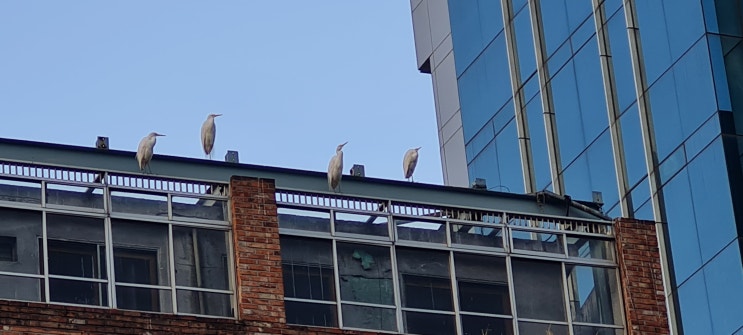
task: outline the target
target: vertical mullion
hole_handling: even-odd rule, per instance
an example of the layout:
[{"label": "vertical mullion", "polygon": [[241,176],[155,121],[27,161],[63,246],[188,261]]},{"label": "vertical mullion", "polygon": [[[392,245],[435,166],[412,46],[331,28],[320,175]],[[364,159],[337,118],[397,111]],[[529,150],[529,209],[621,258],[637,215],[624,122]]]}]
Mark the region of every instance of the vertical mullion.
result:
[{"label": "vertical mullion", "polygon": [[455,320],[455,324],[458,334],[463,334],[463,332],[460,311],[458,289],[458,285],[456,275],[456,270],[454,260],[454,252],[450,250],[449,253],[449,266],[451,286]]},{"label": "vertical mullion", "polygon": [[332,239],[332,256],[334,275],[335,292],[336,300],[336,304],[338,323],[339,328],[344,328],[343,324],[341,299],[341,295],[339,275],[339,264],[337,254],[337,241],[334,239]]},{"label": "vertical mullion", "polygon": [[398,332],[403,333],[405,332],[402,312],[401,293],[399,276],[399,272],[397,264],[396,253],[396,248],[394,244],[390,248],[391,261],[394,296],[396,308],[397,326]]},{"label": "vertical mullion", "polygon": [[168,222],[168,252],[169,270],[170,284],[172,305],[173,313],[178,315],[177,302],[176,279],[175,276],[174,253],[173,238],[173,227],[172,222]]},{"label": "vertical mullion", "polygon": [[[43,261],[44,282],[45,302],[48,303],[50,302],[49,273],[48,255],[47,230],[47,214],[45,209],[42,213],[42,229]],[[43,191],[42,194],[43,197]]]},{"label": "vertical mullion", "polygon": [[506,258],[506,263],[507,277],[509,289],[510,302],[511,306],[512,320],[514,335],[519,335],[518,321],[516,304],[515,299],[516,299],[515,294],[515,286],[514,288],[515,283],[513,279],[512,258],[509,254]]},{"label": "vertical mullion", "polygon": [[572,325],[572,317],[570,300],[570,296],[567,283],[567,279],[568,275],[567,275],[565,263],[561,262],[563,285],[563,295],[564,299],[565,311],[566,316],[568,325],[568,334],[573,335],[574,333]]}]

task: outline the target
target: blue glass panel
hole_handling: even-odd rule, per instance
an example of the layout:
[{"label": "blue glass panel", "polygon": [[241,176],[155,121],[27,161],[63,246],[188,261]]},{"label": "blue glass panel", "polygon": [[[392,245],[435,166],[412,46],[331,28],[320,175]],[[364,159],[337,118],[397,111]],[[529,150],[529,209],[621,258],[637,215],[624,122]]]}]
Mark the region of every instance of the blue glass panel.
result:
[{"label": "blue glass panel", "polygon": [[635,211],[635,218],[637,219],[648,220],[654,220],[654,217],[652,204],[653,203],[649,200],[643,204],[640,205]]},{"label": "blue glass panel", "polygon": [[455,65],[457,76],[461,75],[483,49],[483,45],[481,44],[482,34],[478,10],[478,3],[474,1],[469,1],[449,0],[448,4],[453,46],[455,55]]},{"label": "blue glass panel", "polygon": [[707,284],[705,281],[704,274],[700,271],[678,288],[678,296],[683,327],[685,334],[713,334],[712,329],[709,304],[706,290]]},{"label": "blue glass panel", "polygon": [[589,176],[588,160],[586,155],[581,155],[570,165],[562,171],[566,194],[577,200],[582,200],[591,199],[592,193],[590,178],[586,178]]},{"label": "blue glass panel", "polygon": [[[486,0],[478,0],[477,4],[479,16],[479,19],[482,31],[482,46],[488,45],[493,39],[498,34],[502,31],[504,27],[502,17],[502,13],[500,3],[500,1]],[[463,1],[457,0],[458,6],[462,5]],[[471,1],[466,1],[467,3],[471,3]]]},{"label": "blue glass panel", "polygon": [[526,113],[533,161],[532,163],[535,175],[535,179],[537,189],[542,189],[551,182],[551,177],[546,135],[545,130],[541,99],[541,95],[537,95],[526,105]]},{"label": "blue glass panel", "polygon": [[692,159],[708,145],[718,136],[721,134],[720,126],[720,122],[718,118],[718,114],[716,113],[709,119],[693,134],[689,138],[685,143],[686,152],[688,159]]},{"label": "blue glass panel", "polygon": [[472,162],[468,164],[468,172],[471,184],[475,178],[481,178],[485,179],[488,186],[491,186],[500,183],[500,176],[497,161],[496,151],[494,142],[490,142],[480,154],[476,156]]},{"label": "blue glass panel", "polygon": [[462,75],[458,80],[460,104],[463,126],[463,130],[465,141],[469,141],[495,113],[502,106],[506,103],[511,96],[510,78],[504,36],[500,35]]},{"label": "blue glass panel", "polygon": [[721,140],[717,139],[711,146],[707,148],[692,161],[690,162],[688,167],[695,214],[698,227],[699,240],[703,262],[710,259],[728,242],[737,235],[725,159]]},{"label": "blue glass panel", "polygon": [[[612,204],[619,201],[618,189],[611,143],[610,134],[607,128],[601,135],[588,149],[587,153],[589,169],[589,173],[591,186],[591,191],[598,191],[602,192],[604,203],[608,204]],[[592,193],[578,199],[585,200],[591,200]]]},{"label": "blue glass panel", "polygon": [[604,1],[604,9],[607,14],[608,15],[612,15],[616,12],[619,11],[622,7],[622,0],[608,0]]},{"label": "blue glass panel", "polygon": [[518,66],[522,82],[526,81],[536,70],[536,58],[530,19],[528,10],[522,10],[513,20],[513,28],[515,32],[517,53],[519,62]]},{"label": "blue glass panel", "polygon": [[587,21],[593,21],[588,19],[592,12],[593,7],[591,0],[564,0],[566,5],[566,10],[568,18],[568,22],[569,30],[572,31],[583,23]]},{"label": "blue glass panel", "polygon": [[[514,14],[520,13],[520,12],[524,10],[529,10],[525,8],[525,7],[527,3],[527,0],[512,0],[512,8],[514,8]],[[491,0],[485,0],[488,1],[493,1]]]},{"label": "blue glass panel", "polygon": [[[709,34],[708,37],[708,41],[710,56],[710,60],[712,64],[712,70],[717,98],[718,109],[722,110],[731,111],[732,109],[730,98],[730,93],[728,83],[726,76],[727,74],[720,36]],[[731,75],[736,76],[732,72]]]},{"label": "blue glass panel", "polygon": [[665,22],[666,28],[663,30],[667,33],[672,59],[678,59],[693,44],[705,33],[704,20],[700,0],[663,0],[663,7],[665,14]]},{"label": "blue glass panel", "polygon": [[542,23],[544,34],[544,41],[547,55],[551,55],[556,50],[566,41],[570,33],[570,30],[568,24],[567,13],[564,0],[556,0],[552,1],[540,1]]},{"label": "blue glass panel", "polygon": [[678,111],[684,137],[688,136],[704,122],[711,114],[717,110],[717,106],[712,71],[706,39],[702,39],[687,53],[683,57],[673,68],[678,101]]},{"label": "blue glass panel", "polygon": [[584,132],[580,111],[575,74],[575,69],[574,62],[570,61],[550,82],[553,95],[553,106],[557,125],[561,159],[564,168],[587,146],[583,136]]},{"label": "blue glass panel", "polygon": [[666,211],[667,221],[670,241],[674,265],[674,270],[677,283],[681,283],[702,265],[699,242],[697,237],[698,233],[695,220],[691,189],[689,182],[689,175],[687,169],[683,169],[679,174],[663,187],[663,194],[665,202],[665,208],[670,209]]},{"label": "blue glass panel", "polygon": [[522,86],[521,90],[523,91],[524,95],[524,101],[528,101],[532,99],[538,92],[539,94],[539,84],[540,86],[539,77],[537,76],[533,76]]},{"label": "blue glass panel", "polygon": [[520,154],[517,131],[515,121],[512,121],[496,136],[495,143],[497,153],[498,165],[500,179],[498,184],[489,185],[488,188],[494,187],[503,186],[510,192],[517,193],[524,193],[525,191],[523,179],[522,168],[519,160]]},{"label": "blue glass panel", "polygon": [[725,68],[727,76],[727,81],[730,92],[729,95],[731,101],[732,111],[734,111],[735,131],[738,134],[743,134],[743,118],[740,113],[743,112],[743,43],[741,38],[737,38],[721,37],[722,46],[724,54],[725,64]]},{"label": "blue glass panel", "polygon": [[576,64],[575,68],[576,80],[580,105],[580,112],[584,130],[583,134],[585,143],[589,143],[595,139],[601,132],[609,126],[608,114],[606,110],[606,106],[600,60],[597,45],[594,37],[575,57],[574,63]]},{"label": "blue glass panel", "polygon": [[[641,205],[647,202],[650,198],[650,186],[648,183],[647,178],[644,178],[634,185],[631,186],[632,188],[630,192],[631,196],[632,203],[631,205],[634,212],[637,213]],[[636,214],[635,218],[639,218]]]},{"label": "blue glass panel", "polygon": [[583,22],[583,24],[573,31],[573,33],[570,38],[571,43],[572,47],[573,53],[577,53],[579,49],[586,47],[598,48],[596,40],[589,41],[589,38],[595,36],[595,22],[591,19]]},{"label": "blue glass panel", "polygon": [[678,172],[682,167],[686,165],[687,161],[684,148],[683,146],[680,146],[672,153],[660,164],[659,169],[659,177],[661,184],[663,184],[670,180],[676,172]]},{"label": "blue glass panel", "polygon": [[513,101],[509,100],[498,113],[494,116],[493,121],[494,128],[496,136],[506,125],[514,119],[515,115]]},{"label": "blue glass panel", "polygon": [[709,299],[710,313],[712,320],[712,328],[714,332],[708,334],[731,334],[743,325],[743,271],[739,241],[735,241],[705,266],[703,271],[707,284],[707,294]]},{"label": "blue glass panel", "polygon": [[470,161],[479,154],[487,144],[493,140],[494,136],[494,131],[492,121],[488,121],[484,127],[474,136],[470,142],[466,144],[466,156]]},{"label": "blue glass panel", "polygon": [[671,70],[658,80],[649,90],[650,104],[655,134],[657,154],[660,161],[673,151],[683,140],[683,135],[680,117],[678,111],[679,107],[677,101],[674,78],[674,74]]},{"label": "blue glass panel", "polygon": [[662,1],[637,1],[635,2],[642,48],[644,57],[643,57],[645,66],[648,84],[652,84],[670,65],[672,61],[671,53],[665,23],[666,22]]},{"label": "blue glass panel", "polygon": [[570,43],[564,43],[547,61],[547,71],[550,75],[550,77],[554,77],[563,67],[566,63],[572,56],[572,49]]},{"label": "blue glass panel", "polygon": [[629,185],[633,185],[642,178],[647,175],[647,169],[645,157],[642,131],[640,121],[639,112],[636,104],[633,104],[620,118],[620,122],[624,152],[628,181]]},{"label": "blue glass panel", "polygon": [[608,28],[610,51],[612,55],[611,59],[614,71],[614,75],[618,107],[623,111],[632,103],[636,101],[636,97],[631,59],[629,48],[629,43],[625,19],[623,11],[618,11],[608,22],[607,26]]}]

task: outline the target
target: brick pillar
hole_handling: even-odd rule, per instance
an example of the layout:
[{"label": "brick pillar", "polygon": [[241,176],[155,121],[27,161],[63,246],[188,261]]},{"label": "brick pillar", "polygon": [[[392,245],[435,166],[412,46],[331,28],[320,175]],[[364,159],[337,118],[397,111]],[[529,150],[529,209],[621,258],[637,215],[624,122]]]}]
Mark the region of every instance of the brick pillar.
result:
[{"label": "brick pillar", "polygon": [[274,180],[243,177],[232,177],[230,181],[231,207],[235,253],[236,279],[236,298],[238,302],[238,309],[236,313],[241,320],[286,324],[280,249],[279,244],[279,234]]},{"label": "brick pillar", "polygon": [[665,335],[670,333],[668,319],[662,275],[660,255],[654,222],[620,218],[614,221],[619,268],[622,285],[627,329],[629,335]]}]

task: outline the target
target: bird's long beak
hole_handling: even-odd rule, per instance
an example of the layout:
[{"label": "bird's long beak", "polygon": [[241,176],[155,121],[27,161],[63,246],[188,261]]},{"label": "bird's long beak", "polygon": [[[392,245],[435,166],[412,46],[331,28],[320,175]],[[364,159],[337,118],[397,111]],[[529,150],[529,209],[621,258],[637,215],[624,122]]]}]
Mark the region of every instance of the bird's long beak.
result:
[{"label": "bird's long beak", "polygon": [[417,151],[419,150],[423,147],[418,147],[414,149]]},{"label": "bird's long beak", "polygon": [[214,117],[218,117],[224,115],[222,114],[214,114]]},{"label": "bird's long beak", "polygon": [[345,146],[348,142],[348,141],[340,145],[341,147]]},{"label": "bird's long beak", "polygon": [[167,135],[157,133],[157,134],[154,135],[156,136],[165,136]]}]

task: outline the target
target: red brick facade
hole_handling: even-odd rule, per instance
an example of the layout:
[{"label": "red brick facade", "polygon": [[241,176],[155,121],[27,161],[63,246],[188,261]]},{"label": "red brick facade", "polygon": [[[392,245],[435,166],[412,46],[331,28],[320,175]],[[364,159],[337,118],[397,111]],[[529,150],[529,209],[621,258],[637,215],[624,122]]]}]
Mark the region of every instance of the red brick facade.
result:
[{"label": "red brick facade", "polygon": [[233,237],[235,249],[236,295],[238,302],[238,320],[162,314],[95,308],[75,307],[26,302],[0,300],[0,335],[72,334],[77,335],[108,334],[130,334],[149,335],[172,334],[277,334],[298,335],[345,334],[377,334],[372,332],[344,331],[337,329],[296,326],[287,325],[285,321],[277,213],[273,180],[239,177],[235,177],[231,180]]},{"label": "red brick facade", "polygon": [[626,323],[629,335],[665,335],[670,333],[669,328],[658,243],[654,222],[628,219],[616,219],[615,224],[616,240],[620,277],[622,284]]}]

